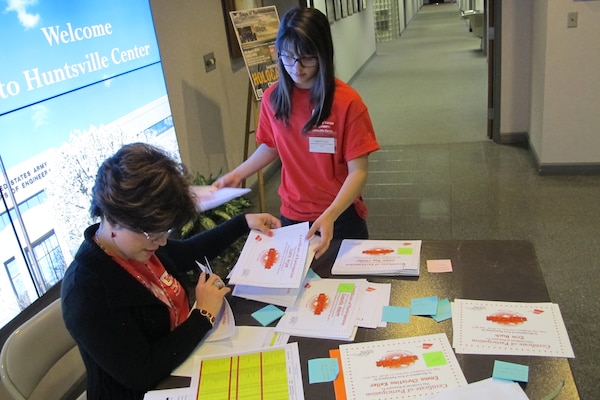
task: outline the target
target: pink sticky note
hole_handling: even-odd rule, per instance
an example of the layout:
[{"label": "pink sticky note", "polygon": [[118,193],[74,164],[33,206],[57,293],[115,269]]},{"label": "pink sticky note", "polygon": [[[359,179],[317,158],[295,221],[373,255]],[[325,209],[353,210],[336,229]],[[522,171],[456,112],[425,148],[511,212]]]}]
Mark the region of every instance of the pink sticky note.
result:
[{"label": "pink sticky note", "polygon": [[451,260],[447,259],[441,259],[439,260],[427,260],[427,266],[428,272],[433,273],[438,273],[451,272],[453,271],[452,267]]}]

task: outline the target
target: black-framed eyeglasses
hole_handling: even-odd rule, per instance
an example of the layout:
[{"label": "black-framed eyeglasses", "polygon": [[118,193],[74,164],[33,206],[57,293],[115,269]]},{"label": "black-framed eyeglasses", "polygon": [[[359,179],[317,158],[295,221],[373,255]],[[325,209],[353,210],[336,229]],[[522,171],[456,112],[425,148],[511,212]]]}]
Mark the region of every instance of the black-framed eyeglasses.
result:
[{"label": "black-framed eyeglasses", "polygon": [[294,66],[297,61],[302,67],[309,68],[317,66],[318,62],[318,57],[314,56],[294,57],[290,55],[283,53],[278,53],[278,56],[284,66]]},{"label": "black-framed eyeglasses", "polygon": [[172,233],[173,229],[169,229],[169,230],[162,232],[157,232],[149,233],[144,231],[140,231],[145,237],[148,241],[157,241],[164,238],[169,236]]}]

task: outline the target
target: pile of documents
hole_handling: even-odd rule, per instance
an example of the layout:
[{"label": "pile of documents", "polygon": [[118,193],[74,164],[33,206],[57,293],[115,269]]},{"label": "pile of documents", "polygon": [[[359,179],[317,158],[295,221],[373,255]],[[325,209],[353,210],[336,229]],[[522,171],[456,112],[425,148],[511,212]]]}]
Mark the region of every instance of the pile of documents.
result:
[{"label": "pile of documents", "polygon": [[312,243],[304,239],[309,229],[308,223],[302,223],[273,230],[273,237],[257,231],[251,231],[236,264],[229,275],[229,283],[236,285],[233,291],[234,296],[281,306],[288,307],[294,304],[306,279],[318,277],[309,268],[315,253],[309,250]]},{"label": "pile of documents", "polygon": [[332,268],[332,274],[337,275],[383,275],[394,276],[398,275],[409,276],[419,276],[420,272],[420,257],[421,241],[377,240],[364,240],[344,239]]},{"label": "pile of documents", "polygon": [[309,230],[308,223],[302,223],[273,230],[273,237],[252,230],[246,242],[236,265],[229,276],[229,282],[236,285],[232,295],[244,298],[285,307],[286,311],[275,328],[277,332],[297,336],[337,339],[342,340],[353,340],[357,327],[375,328],[387,325],[381,321],[383,307],[389,304],[391,285],[371,283],[364,279],[322,279],[309,268],[314,252],[310,249],[314,244],[304,239]]}]

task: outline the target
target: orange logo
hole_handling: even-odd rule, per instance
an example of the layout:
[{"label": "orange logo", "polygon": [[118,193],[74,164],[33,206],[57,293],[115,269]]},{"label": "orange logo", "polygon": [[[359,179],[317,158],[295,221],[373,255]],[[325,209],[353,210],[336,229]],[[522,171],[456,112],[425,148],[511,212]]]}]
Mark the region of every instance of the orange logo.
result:
[{"label": "orange logo", "polygon": [[372,255],[383,255],[393,253],[394,251],[393,249],[385,248],[373,248],[369,249],[366,249],[362,251],[363,254]]},{"label": "orange logo", "polygon": [[486,317],[486,321],[491,321],[499,324],[506,325],[517,325],[526,322],[527,318],[516,313],[503,312],[501,311]]},{"label": "orange logo", "polygon": [[266,270],[267,269],[271,269],[273,265],[277,262],[279,254],[275,248],[271,248],[265,252],[262,258],[263,264]]},{"label": "orange logo", "polygon": [[396,353],[392,354],[387,354],[385,357],[375,362],[377,367],[390,368],[402,368],[410,366],[418,360],[418,358],[416,355],[408,353]]},{"label": "orange logo", "polygon": [[320,293],[314,300],[312,303],[313,314],[317,315],[321,315],[323,311],[327,308],[329,299],[327,295],[324,293]]}]

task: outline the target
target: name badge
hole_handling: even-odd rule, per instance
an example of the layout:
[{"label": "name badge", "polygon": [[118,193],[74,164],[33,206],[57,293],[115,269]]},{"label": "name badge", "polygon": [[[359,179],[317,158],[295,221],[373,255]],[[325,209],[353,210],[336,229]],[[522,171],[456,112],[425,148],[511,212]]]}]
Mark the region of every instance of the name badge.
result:
[{"label": "name badge", "polygon": [[336,142],[335,138],[329,137],[309,137],[309,151],[312,153],[322,153],[335,154],[335,146]]}]

